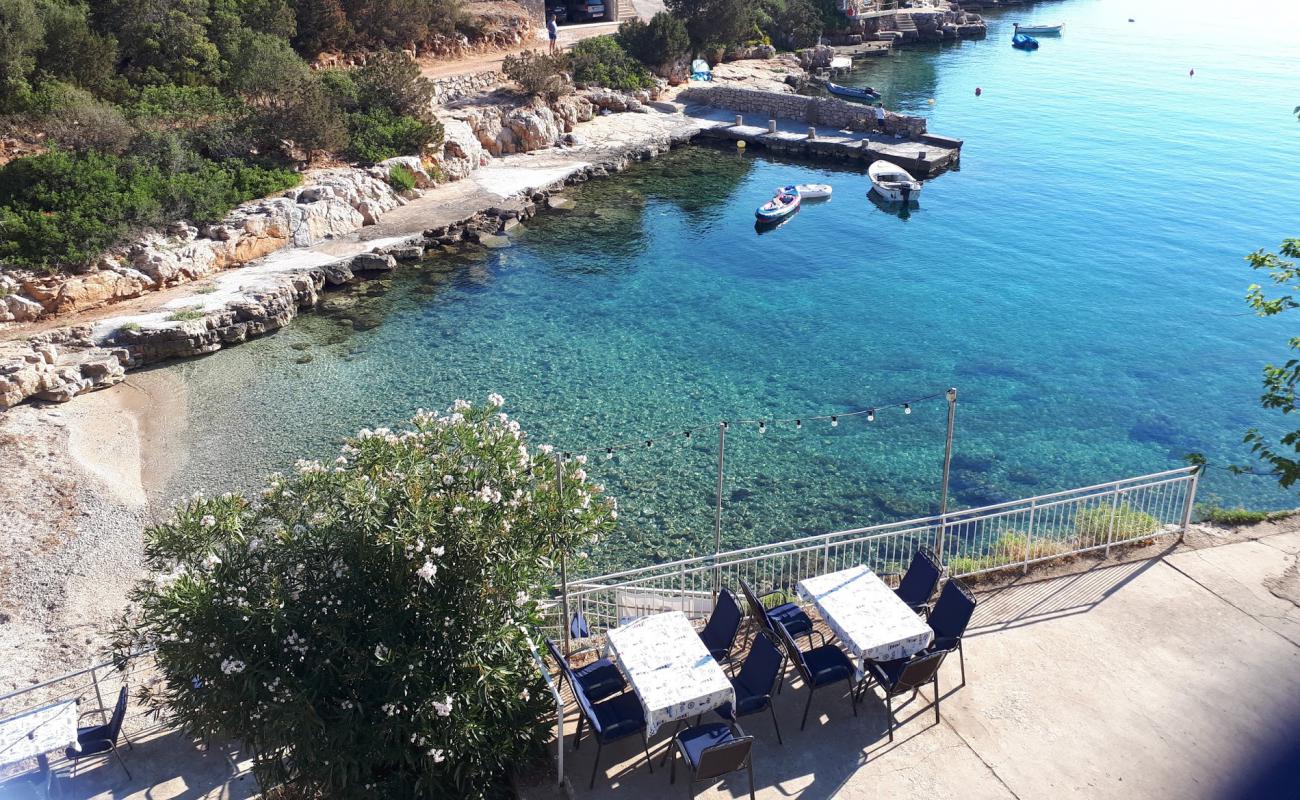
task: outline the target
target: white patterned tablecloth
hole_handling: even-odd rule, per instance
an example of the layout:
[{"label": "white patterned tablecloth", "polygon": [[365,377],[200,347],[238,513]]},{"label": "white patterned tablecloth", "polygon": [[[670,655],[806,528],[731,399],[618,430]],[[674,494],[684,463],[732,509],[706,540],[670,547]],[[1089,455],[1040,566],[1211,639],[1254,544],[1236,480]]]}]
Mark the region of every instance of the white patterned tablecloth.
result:
[{"label": "white patterned tablecloth", "polygon": [[648,736],[652,736],[664,724],[695,716],[735,701],[733,687],[720,665],[709,653],[686,616],[680,612],[669,612],[641,618],[606,634],[609,650],[629,680],[644,709]]},{"label": "white patterned tablecloth", "polygon": [[0,767],[16,763],[77,744],[77,706],[73,699],[38,708],[0,721]]},{"label": "white patterned tablecloth", "polygon": [[934,637],[928,623],[911,609],[873,572],[865,566],[859,566],[803,580],[797,585],[800,596],[814,604],[825,622],[851,653],[860,658],[879,661],[885,661],[908,657],[926,648]]}]

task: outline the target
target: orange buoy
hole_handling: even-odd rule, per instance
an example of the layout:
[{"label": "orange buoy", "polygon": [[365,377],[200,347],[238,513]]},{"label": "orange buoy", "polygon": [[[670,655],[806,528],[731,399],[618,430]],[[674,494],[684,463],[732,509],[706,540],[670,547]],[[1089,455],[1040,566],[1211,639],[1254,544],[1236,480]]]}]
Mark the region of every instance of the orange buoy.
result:
[{"label": "orange buoy", "polygon": [[976,87],[975,92],[976,97],[981,96],[982,92],[982,88],[978,87]]}]

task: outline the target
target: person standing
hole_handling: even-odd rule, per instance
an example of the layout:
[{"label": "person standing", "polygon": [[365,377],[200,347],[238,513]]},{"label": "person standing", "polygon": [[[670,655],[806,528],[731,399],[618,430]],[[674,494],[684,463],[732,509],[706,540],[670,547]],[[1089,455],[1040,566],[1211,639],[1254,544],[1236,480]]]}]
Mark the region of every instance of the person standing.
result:
[{"label": "person standing", "polygon": [[877,131],[882,134],[885,133],[885,125],[886,113],[882,102],[876,102],[874,109]]},{"label": "person standing", "polygon": [[549,38],[549,53],[553,55],[556,53],[558,46],[558,26],[556,14],[551,14],[547,26]]}]

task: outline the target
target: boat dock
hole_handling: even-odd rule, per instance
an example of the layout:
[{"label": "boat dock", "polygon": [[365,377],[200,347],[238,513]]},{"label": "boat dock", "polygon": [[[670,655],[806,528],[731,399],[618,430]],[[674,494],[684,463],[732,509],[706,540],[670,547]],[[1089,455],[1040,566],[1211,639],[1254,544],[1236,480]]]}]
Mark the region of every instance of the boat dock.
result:
[{"label": "boat dock", "polygon": [[[791,95],[784,98],[792,109],[802,101],[806,112],[802,114],[786,113],[778,116],[755,110],[742,113],[719,104],[695,104],[688,99],[684,113],[701,126],[699,138],[732,143],[744,141],[746,147],[766,148],[775,152],[825,159],[861,162],[864,167],[871,162],[883,158],[901,166],[920,179],[930,178],[959,166],[962,140],[924,132],[923,120],[902,118],[907,121],[920,123],[920,130],[910,135],[888,134],[853,129],[851,125],[838,126],[821,121],[836,118],[827,111],[851,105],[840,101]],[[809,117],[818,118],[810,124]]]}]

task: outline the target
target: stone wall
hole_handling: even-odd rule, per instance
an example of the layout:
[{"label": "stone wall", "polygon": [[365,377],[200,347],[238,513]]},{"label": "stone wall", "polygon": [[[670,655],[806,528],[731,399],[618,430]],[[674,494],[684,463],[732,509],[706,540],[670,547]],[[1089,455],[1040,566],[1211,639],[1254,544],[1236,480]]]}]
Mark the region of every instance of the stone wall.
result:
[{"label": "stone wall", "polygon": [[[678,102],[706,105],[735,111],[742,114],[759,114],[760,120],[748,120],[749,124],[761,125],[771,118],[801,121],[838,130],[868,131],[877,129],[874,114],[867,106],[842,100],[718,86],[688,88],[678,94]],[[885,132],[914,138],[926,133],[926,119],[886,111]]]},{"label": "stone wall", "polygon": [[499,71],[491,70],[482,72],[452,76],[432,80],[434,86],[433,99],[435,105],[443,105],[468,96],[493,88],[503,81],[504,77]]}]

